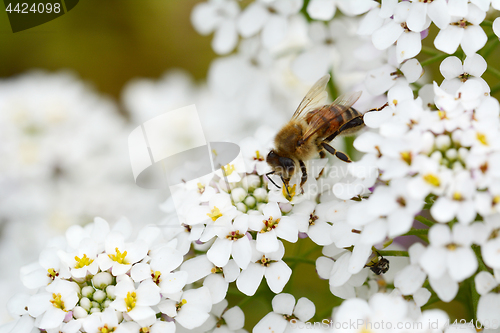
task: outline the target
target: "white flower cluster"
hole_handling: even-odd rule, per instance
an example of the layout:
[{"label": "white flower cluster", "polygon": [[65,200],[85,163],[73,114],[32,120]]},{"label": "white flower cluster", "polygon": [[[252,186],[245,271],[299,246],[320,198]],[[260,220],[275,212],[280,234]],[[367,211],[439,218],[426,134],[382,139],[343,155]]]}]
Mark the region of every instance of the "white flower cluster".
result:
[{"label": "white flower cluster", "polygon": [[25,286],[36,292],[31,295],[21,294],[9,302],[9,312],[21,316],[19,320],[3,327],[3,332],[30,332],[35,328],[49,332],[176,332],[176,325],[188,329],[203,327],[203,331],[238,332],[244,325],[244,315],[239,307],[227,308],[228,302],[222,298],[214,301],[212,288],[207,286],[187,289],[186,284],[191,278],[189,271],[178,270],[184,256],[175,247],[175,242],[165,240],[159,227],[151,226],[143,228],[134,241],[128,241],[133,228],[127,219],[120,219],[112,230],[105,220],[98,218],[84,228],[75,226],[68,229],[64,244],[58,244],[43,251],[38,262],[23,268],[21,278]]},{"label": "white flower cluster", "polygon": [[[487,57],[498,43],[499,21],[485,21],[491,7],[499,9],[499,1],[465,0],[381,0],[257,0],[249,3],[230,0],[207,0],[193,8],[192,23],[201,34],[213,33],[212,48],[223,56],[211,63],[206,86],[195,86],[185,74],[173,72],[157,83],[144,80],[129,85],[123,99],[133,119],[138,122],[193,101],[199,104],[201,122],[207,125],[209,139],[240,138],[264,123],[274,128],[259,127],[255,135],[240,142],[241,156],[213,174],[172,187],[172,197],[160,207],[168,215],[160,225],[143,227],[133,242],[127,242],[131,229],[123,219],[113,230],[100,218],[85,227],[70,227],[64,244],[57,243],[40,254],[40,261],[23,269],[22,282],[35,293],[14,298],[8,309],[20,319],[0,328],[0,332],[37,331],[60,332],[234,332],[243,331],[245,315],[237,305],[229,308],[231,293],[255,297],[273,294],[272,310],[253,327],[255,333],[313,329],[322,331],[383,332],[450,332],[459,329],[474,332],[479,322],[484,328],[498,328],[500,268],[500,106],[490,94],[500,89],[489,86],[481,76],[488,70]],[[266,159],[279,124],[284,124],[310,84],[326,73],[332,74],[329,92],[363,90],[354,108],[362,113],[371,107],[387,106],[381,110],[365,113],[362,118],[368,129],[354,141],[354,148],[366,155],[352,163],[322,159],[305,161],[308,177],[304,186],[297,172],[286,187],[280,178],[270,174]],[[293,288],[289,288],[296,261],[314,265],[320,279],[327,280],[331,294],[346,301],[318,311],[328,318],[319,318],[313,301],[318,295],[309,294],[296,301]],[[448,315],[440,310],[425,310],[426,305],[454,300],[465,302],[475,326],[448,325]],[[306,242],[305,237],[323,254],[313,260],[288,250],[292,243]],[[425,84],[424,67],[440,60],[443,83]],[[433,42],[437,50],[422,46],[422,41],[435,26],[439,30]]]}]

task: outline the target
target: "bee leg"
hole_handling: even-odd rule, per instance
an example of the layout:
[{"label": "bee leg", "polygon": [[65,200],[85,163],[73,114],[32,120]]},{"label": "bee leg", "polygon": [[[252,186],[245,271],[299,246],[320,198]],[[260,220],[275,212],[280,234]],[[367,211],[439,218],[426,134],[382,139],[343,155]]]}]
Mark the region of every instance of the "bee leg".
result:
[{"label": "bee leg", "polygon": [[304,192],[303,188],[303,184],[307,181],[307,171],[304,162],[301,160],[299,160],[299,162],[302,173],[300,185],[301,190],[301,194],[305,193]]},{"label": "bee leg", "polygon": [[359,116],[342,125],[339,129],[326,138],[324,141],[329,142],[333,140],[336,136],[347,130],[352,130],[350,131],[354,132],[364,126],[364,122],[362,116]]},{"label": "bee leg", "polygon": [[[325,153],[323,148],[321,147],[323,146],[319,146],[319,154],[321,159],[326,158],[326,153]],[[316,178],[316,180],[320,178],[321,177],[323,173],[325,168],[323,166],[323,168]]]},{"label": "bee leg", "polygon": [[388,102],[386,103],[382,106],[383,107],[371,109],[366,112],[365,113],[365,114],[369,112],[376,111],[380,111],[384,109],[385,107],[389,106],[389,103]]},{"label": "bee leg", "polygon": [[275,171],[272,171],[266,174],[267,178],[271,181],[272,184],[276,186],[276,187],[280,189],[282,187],[280,187],[268,176],[271,174],[275,173]]},{"label": "bee leg", "polygon": [[325,150],[326,150],[333,155],[334,155],[341,160],[345,162],[350,163],[351,161],[349,157],[344,153],[340,151],[338,151],[327,143],[326,142],[322,142],[321,144]]}]

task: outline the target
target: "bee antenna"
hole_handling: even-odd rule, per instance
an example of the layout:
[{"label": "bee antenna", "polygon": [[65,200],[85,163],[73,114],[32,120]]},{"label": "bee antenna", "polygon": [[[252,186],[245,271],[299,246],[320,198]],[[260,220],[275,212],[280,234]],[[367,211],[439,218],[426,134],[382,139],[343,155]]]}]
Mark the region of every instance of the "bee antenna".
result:
[{"label": "bee antenna", "polygon": [[276,186],[277,188],[281,189],[281,187],[280,187],[268,176],[275,173],[275,171],[272,171],[266,174],[266,175],[268,179],[269,180],[270,180],[272,184]]}]

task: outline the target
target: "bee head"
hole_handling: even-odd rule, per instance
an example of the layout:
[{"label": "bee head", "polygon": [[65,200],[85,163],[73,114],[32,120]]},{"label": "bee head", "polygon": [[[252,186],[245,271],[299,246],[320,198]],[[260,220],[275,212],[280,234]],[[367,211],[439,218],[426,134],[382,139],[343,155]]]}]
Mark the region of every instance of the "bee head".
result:
[{"label": "bee head", "polygon": [[274,150],[271,150],[267,156],[266,161],[273,169],[277,175],[284,177],[285,179],[289,179],[293,175],[295,167],[295,163],[291,158],[279,156]]}]

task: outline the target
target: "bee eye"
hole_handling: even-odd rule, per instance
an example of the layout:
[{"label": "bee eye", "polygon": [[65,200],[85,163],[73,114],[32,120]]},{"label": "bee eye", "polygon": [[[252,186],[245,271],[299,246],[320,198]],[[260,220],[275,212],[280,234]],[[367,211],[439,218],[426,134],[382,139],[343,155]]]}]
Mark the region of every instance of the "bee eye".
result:
[{"label": "bee eye", "polygon": [[281,166],[285,169],[287,173],[293,173],[293,171],[295,167],[295,165],[292,159],[285,157],[279,157],[279,161]]}]

